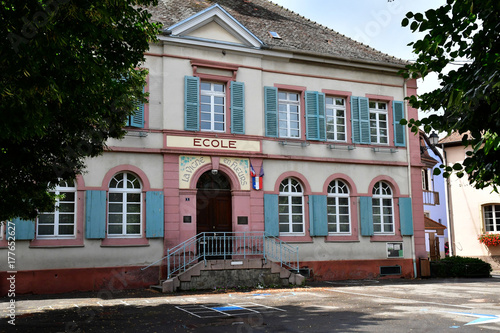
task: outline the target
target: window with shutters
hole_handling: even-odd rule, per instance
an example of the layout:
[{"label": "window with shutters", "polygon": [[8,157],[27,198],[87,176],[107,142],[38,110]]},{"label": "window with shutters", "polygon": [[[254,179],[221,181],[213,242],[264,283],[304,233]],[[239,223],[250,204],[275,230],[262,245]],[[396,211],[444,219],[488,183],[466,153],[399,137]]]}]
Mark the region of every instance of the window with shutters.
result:
[{"label": "window with shutters", "polygon": [[37,219],[37,227],[36,229],[37,239],[41,239],[74,238],[76,233],[77,195],[77,191],[74,182],[70,181],[62,181],[50,192],[56,195],[55,207],[53,211],[40,213]]},{"label": "window with shutters", "polygon": [[328,187],[327,207],[328,223],[328,233],[334,235],[347,235],[351,233],[350,220],[349,188],[342,180],[333,180]]},{"label": "window with shutters", "polygon": [[140,237],[142,234],[142,186],[138,177],[131,173],[123,172],[115,175],[111,180],[109,186],[108,211],[108,220],[107,229],[108,237]]},{"label": "window with shutters", "polygon": [[300,138],[300,93],[280,91],[278,93],[278,119],[279,137],[284,138]]},{"label": "window with shutters", "polygon": [[190,131],[199,131],[238,134],[245,134],[244,89],[244,83],[229,80],[225,81],[218,81],[214,79],[201,79],[198,77],[185,76],[185,130]]},{"label": "window with shutters", "polygon": [[347,135],[346,134],[346,102],[344,98],[336,97],[329,97],[327,96],[325,101],[326,109],[326,133],[328,141],[335,141],[346,142]]},{"label": "window with shutters", "polygon": [[394,221],[394,215],[393,200],[392,189],[387,183],[383,182],[377,182],[373,188],[372,193],[372,207],[373,229],[374,234],[395,234]]},{"label": "window with shutters", "polygon": [[370,123],[370,140],[372,144],[389,144],[388,133],[388,116],[387,103],[383,102],[369,101]]},{"label": "window with shutters", "polygon": [[279,229],[280,235],[285,235],[302,236],[305,234],[304,221],[304,197],[301,184],[293,178],[286,178],[280,184],[278,201],[279,215]]}]

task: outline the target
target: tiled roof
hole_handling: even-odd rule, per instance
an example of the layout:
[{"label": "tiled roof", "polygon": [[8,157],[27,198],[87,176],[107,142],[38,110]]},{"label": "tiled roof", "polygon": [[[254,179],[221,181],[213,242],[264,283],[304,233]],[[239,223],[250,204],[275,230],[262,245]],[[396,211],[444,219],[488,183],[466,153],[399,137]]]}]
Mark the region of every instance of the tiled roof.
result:
[{"label": "tiled roof", "polygon": [[439,144],[450,144],[448,145],[455,144],[461,144],[463,136],[467,134],[470,138],[470,132],[466,132],[461,134],[457,132],[454,132],[439,141]]},{"label": "tiled roof", "polygon": [[[218,4],[268,46],[272,49],[283,49],[293,51],[311,52],[355,60],[355,59],[402,66],[408,64],[406,61],[390,56],[351,39],[315,22],[271,2],[266,0],[159,0],[159,6],[150,9],[154,20],[163,24],[164,28],[171,26],[213,5]],[[282,39],[273,39],[268,31],[278,32]]]}]

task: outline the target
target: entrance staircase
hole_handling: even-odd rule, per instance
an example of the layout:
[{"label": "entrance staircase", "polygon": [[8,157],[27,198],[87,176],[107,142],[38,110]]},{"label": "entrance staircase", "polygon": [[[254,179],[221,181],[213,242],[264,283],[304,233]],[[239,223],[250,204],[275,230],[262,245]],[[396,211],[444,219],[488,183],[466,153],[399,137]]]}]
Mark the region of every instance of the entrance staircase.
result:
[{"label": "entrance staircase", "polygon": [[275,237],[267,235],[263,232],[222,232],[218,233],[201,233],[172,248],[167,250],[167,255],[147,266],[143,270],[155,265],[160,265],[160,284],[152,287],[165,292],[173,292],[179,290],[206,289],[212,289],[242,286],[249,287],[276,285],[302,285],[306,279],[299,273],[299,265],[298,248],[290,245]]}]

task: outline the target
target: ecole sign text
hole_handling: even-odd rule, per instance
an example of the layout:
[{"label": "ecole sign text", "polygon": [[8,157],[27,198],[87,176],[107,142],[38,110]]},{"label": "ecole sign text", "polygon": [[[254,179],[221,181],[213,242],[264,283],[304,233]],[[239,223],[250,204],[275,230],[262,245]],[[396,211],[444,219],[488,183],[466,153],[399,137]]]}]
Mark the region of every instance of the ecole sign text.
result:
[{"label": "ecole sign text", "polygon": [[193,138],[193,147],[218,148],[237,149],[235,140],[215,139],[211,139]]},{"label": "ecole sign text", "polygon": [[166,146],[173,148],[184,148],[201,150],[211,150],[234,151],[261,152],[260,141],[231,139],[225,138],[216,138],[184,136],[167,135],[166,140]]}]

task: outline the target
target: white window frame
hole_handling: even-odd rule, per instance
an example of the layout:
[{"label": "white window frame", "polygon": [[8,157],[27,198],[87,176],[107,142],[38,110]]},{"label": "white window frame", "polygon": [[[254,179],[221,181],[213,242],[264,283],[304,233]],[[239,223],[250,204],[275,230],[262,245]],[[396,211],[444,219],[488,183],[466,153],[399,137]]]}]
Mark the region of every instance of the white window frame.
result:
[{"label": "white window frame", "polygon": [[[301,139],[301,105],[300,107],[301,94],[300,92],[286,91],[278,90],[278,133],[280,138],[284,138]],[[297,95],[297,100],[291,99],[290,96],[293,95]],[[298,136],[292,135],[292,131],[298,131]],[[292,129],[292,124],[297,124],[298,127]],[[297,112],[292,111],[293,107],[296,107]],[[282,134],[282,131],[286,131],[286,134]],[[286,98],[282,98],[284,93]]]},{"label": "white window frame", "polygon": [[[483,205],[482,209],[483,215],[483,220],[484,228],[485,232],[490,233],[500,233],[500,204],[490,204],[486,205]],[[486,208],[490,208],[491,210],[491,217],[487,217],[487,213]],[[495,207],[498,207],[498,212],[496,211]],[[488,223],[487,222],[487,221],[492,221]],[[490,226],[490,228],[487,227]],[[491,230],[488,229],[493,229]]]},{"label": "white window frame", "polygon": [[[206,81],[201,80],[200,83],[200,130],[210,132],[218,132],[222,133],[226,132],[227,117],[226,110],[226,100],[227,102],[226,94],[227,88],[226,83]],[[223,102],[222,106],[223,110],[222,114],[223,120],[221,121],[216,121],[215,118],[217,115],[221,115],[221,113],[216,111],[216,106],[221,106],[221,104],[216,104],[215,101],[216,98],[222,98]],[[214,125],[222,123],[224,129],[216,129]],[[223,91],[217,91],[213,88],[216,86],[222,86]],[[203,111],[203,105],[208,105],[210,109],[209,111]],[[204,96],[210,99],[210,103],[203,103]],[[203,89],[203,85],[210,85],[210,90]],[[203,128],[203,124],[210,124],[210,128]],[[208,115],[209,120],[204,120],[204,115]]]},{"label": "white window frame", "polygon": [[[350,198],[349,189],[346,183],[341,180],[335,179],[328,185],[327,205],[328,225],[328,229],[330,229],[330,225],[335,225],[336,231],[329,231],[329,235],[351,235],[350,202]],[[347,200],[347,213],[340,214],[340,208],[346,206],[346,205],[340,205],[340,199],[345,199]],[[341,225],[348,225],[348,231],[341,231]],[[341,216],[347,216],[348,222],[341,222]],[[329,222],[334,216],[335,222]],[[335,201],[332,206],[331,201]]]},{"label": "white window frame", "polygon": [[[386,182],[380,181],[375,184],[372,191],[372,204],[373,222],[374,234],[393,235],[395,234],[394,205],[394,202],[391,187]],[[384,205],[384,201],[390,200],[390,206]],[[390,218],[390,223],[384,223],[385,218]],[[377,231],[376,225],[380,225],[380,231]],[[377,217],[379,217],[379,222],[375,222]],[[383,209],[385,208],[389,208],[389,212]],[[375,213],[378,208],[379,213]],[[391,226],[392,230],[388,227]]]},{"label": "white window frame", "polygon": [[[389,145],[389,114],[388,109],[389,105],[387,102],[369,101],[369,111],[370,115],[369,119],[370,125],[370,139],[372,144]],[[385,115],[385,120],[380,119],[382,115]],[[382,122],[385,122],[385,127],[383,126]],[[385,108],[380,107],[384,104]],[[371,119],[373,115],[375,119]],[[382,142],[384,138],[386,142]],[[386,131],[384,136],[383,131]]]},{"label": "white window frame", "polygon": [[[302,186],[299,181],[293,178],[286,178],[281,182],[278,202],[279,208],[279,222],[280,236],[305,236],[305,229],[304,198]],[[293,199],[296,199],[300,197],[300,212],[294,211],[293,208],[299,206],[299,204],[295,203]],[[293,231],[293,225],[301,225],[303,231],[297,232]],[[294,217],[296,217],[301,216],[301,222],[299,223],[293,221]],[[281,231],[283,226],[287,225],[287,231]],[[286,203],[282,203],[284,198],[286,198]],[[288,221],[282,221],[282,219],[286,219]]]},{"label": "white window frame", "polygon": [[[110,238],[138,238],[142,237],[143,229],[143,201],[142,184],[139,177],[131,173],[125,172],[118,173],[111,179],[109,189],[107,221],[107,236]],[[128,201],[128,194],[139,194],[139,212],[128,212],[127,210],[129,202]],[[127,225],[139,225],[139,233],[127,233]],[[130,215],[139,215],[139,222],[131,223],[127,224],[127,217]],[[110,233],[110,226],[121,226],[121,233]],[[112,194],[122,194],[122,201],[111,201]],[[122,207],[121,211],[111,211],[112,204],[121,204]],[[121,215],[121,222],[111,222],[111,215]],[[122,187],[111,187],[113,180],[119,184],[121,183]],[[123,179],[121,180],[115,178],[123,173]],[[130,203],[135,206],[138,201],[134,201]],[[132,188],[127,187],[130,184]],[[132,181],[130,176],[134,179]],[[137,180],[135,184],[133,182]]]},{"label": "white window frame", "polygon": [[[327,141],[347,142],[347,124],[346,99],[342,97],[331,96],[327,96],[325,101],[326,111],[326,120],[327,132],[326,130]],[[338,131],[338,126],[344,126],[344,131],[342,132]],[[342,111],[344,115],[342,117],[337,115],[337,111]],[[333,126],[333,131],[328,130],[329,126]],[[339,139],[340,134],[344,136],[344,139]],[[337,104],[341,100],[343,104]],[[342,118],[343,124],[339,124],[341,121]],[[331,103],[329,103],[331,99]]]},{"label": "white window frame", "polygon": [[[74,197],[74,201],[67,201],[65,197],[60,197],[56,197],[54,211],[48,212],[43,212],[38,215],[36,221],[36,239],[72,239],[76,237],[77,221],[77,189],[74,182],[62,181],[56,185],[54,189],[49,191],[57,196],[59,196],[63,193],[73,193]],[[59,234],[59,226],[69,226],[73,226],[73,234]],[[40,234],[40,227],[48,226],[53,225],[54,229],[52,234]],[[61,212],[59,208],[63,204],[73,204],[73,212]],[[54,218],[53,223],[41,223],[40,220],[44,216],[53,214]],[[59,221],[63,215],[73,216],[73,222],[69,223]],[[72,182],[73,186],[69,186]],[[64,183],[64,187],[60,185]]]}]

